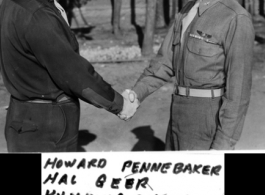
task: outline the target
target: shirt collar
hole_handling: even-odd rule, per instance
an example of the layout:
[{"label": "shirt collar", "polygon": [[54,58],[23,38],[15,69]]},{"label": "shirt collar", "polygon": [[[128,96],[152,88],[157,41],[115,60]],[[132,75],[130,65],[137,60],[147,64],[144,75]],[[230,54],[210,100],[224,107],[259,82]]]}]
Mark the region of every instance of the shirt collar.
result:
[{"label": "shirt collar", "polygon": [[[200,16],[208,9],[214,5],[221,0],[201,0],[199,7],[199,16]],[[193,1],[197,1],[195,0],[189,0],[186,2]]]}]

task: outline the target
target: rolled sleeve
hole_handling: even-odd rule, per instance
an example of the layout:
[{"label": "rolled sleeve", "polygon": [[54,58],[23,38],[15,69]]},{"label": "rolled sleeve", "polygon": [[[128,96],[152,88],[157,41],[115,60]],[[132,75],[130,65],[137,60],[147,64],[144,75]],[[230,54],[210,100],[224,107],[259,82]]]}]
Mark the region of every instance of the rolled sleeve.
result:
[{"label": "rolled sleeve", "polygon": [[239,139],[241,135],[245,118],[249,104],[250,100],[252,79],[252,59],[253,55],[254,33],[253,26],[251,20],[248,16],[244,15],[237,15],[231,22],[229,28],[225,44],[226,62],[225,66],[226,70],[226,90],[224,95],[222,98],[222,104],[219,113],[219,123],[217,130],[212,146],[213,149],[225,150],[229,150],[234,149],[235,145]]}]

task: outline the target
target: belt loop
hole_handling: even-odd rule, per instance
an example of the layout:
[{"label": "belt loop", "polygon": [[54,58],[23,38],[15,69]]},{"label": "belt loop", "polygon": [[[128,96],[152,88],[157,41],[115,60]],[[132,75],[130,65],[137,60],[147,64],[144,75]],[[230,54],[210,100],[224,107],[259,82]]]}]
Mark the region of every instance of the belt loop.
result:
[{"label": "belt loop", "polygon": [[190,93],[190,89],[187,85],[186,90],[186,97],[189,98]]},{"label": "belt loop", "polygon": [[62,94],[58,96],[56,100],[56,104],[57,103],[68,101],[71,99],[70,97],[64,94]]},{"label": "belt loop", "polygon": [[174,85],[173,94],[175,94],[173,95],[178,94],[178,87],[176,82]]},{"label": "belt loop", "polygon": [[211,95],[213,100],[215,98],[214,94],[214,90],[215,89],[211,88]]}]

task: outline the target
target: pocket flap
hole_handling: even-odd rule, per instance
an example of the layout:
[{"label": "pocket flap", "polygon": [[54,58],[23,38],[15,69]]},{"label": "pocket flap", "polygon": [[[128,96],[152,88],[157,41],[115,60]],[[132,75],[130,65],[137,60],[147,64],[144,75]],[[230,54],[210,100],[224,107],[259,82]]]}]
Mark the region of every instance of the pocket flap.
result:
[{"label": "pocket flap", "polygon": [[220,53],[221,51],[221,49],[219,45],[211,44],[199,39],[194,39],[196,38],[189,37],[189,39],[187,45],[188,50],[192,53],[203,56],[207,56],[209,57],[214,56]]},{"label": "pocket flap", "polygon": [[37,130],[37,126],[33,123],[28,121],[24,122],[26,121],[23,122],[17,121],[12,121],[10,125],[10,127],[17,131],[19,134],[27,132],[35,132]]}]

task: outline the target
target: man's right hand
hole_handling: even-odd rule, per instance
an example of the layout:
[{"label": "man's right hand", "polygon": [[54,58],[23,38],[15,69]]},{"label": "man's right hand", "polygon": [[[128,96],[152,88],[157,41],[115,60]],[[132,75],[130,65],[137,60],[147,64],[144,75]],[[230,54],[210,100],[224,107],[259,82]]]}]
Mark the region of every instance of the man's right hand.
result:
[{"label": "man's right hand", "polygon": [[127,89],[122,93],[123,99],[124,97],[124,102],[123,109],[118,115],[120,118],[121,119],[126,121],[132,118],[140,104],[137,98],[137,96],[135,92],[129,89]]}]

